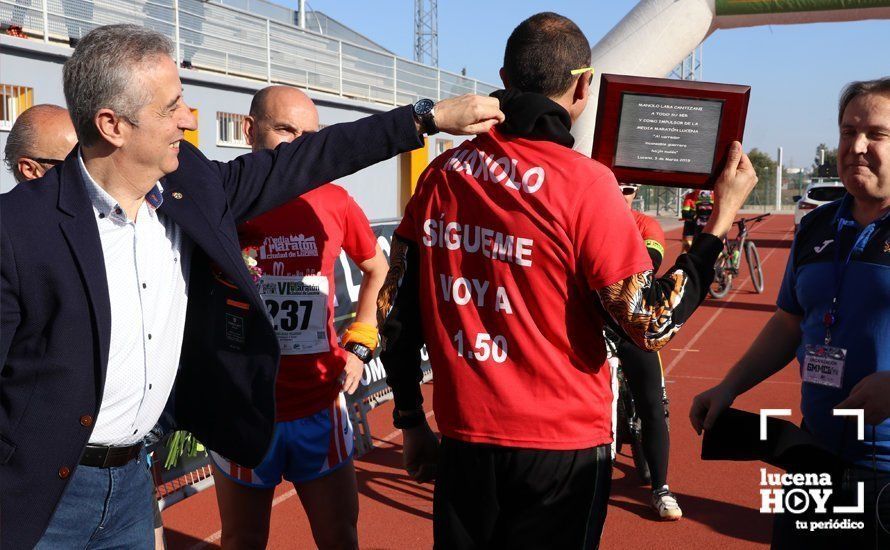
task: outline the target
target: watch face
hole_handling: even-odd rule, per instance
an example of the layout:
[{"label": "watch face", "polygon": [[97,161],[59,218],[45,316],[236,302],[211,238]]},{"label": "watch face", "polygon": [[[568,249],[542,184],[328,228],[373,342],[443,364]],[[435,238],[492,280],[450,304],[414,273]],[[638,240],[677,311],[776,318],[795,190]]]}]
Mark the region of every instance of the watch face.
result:
[{"label": "watch face", "polygon": [[434,102],[430,99],[422,99],[414,104],[414,113],[419,116],[424,116],[430,113],[434,106]]},{"label": "watch face", "polygon": [[359,357],[362,361],[367,362],[371,358],[372,354],[371,349],[364,345],[352,342],[348,345],[346,349],[354,354]]}]

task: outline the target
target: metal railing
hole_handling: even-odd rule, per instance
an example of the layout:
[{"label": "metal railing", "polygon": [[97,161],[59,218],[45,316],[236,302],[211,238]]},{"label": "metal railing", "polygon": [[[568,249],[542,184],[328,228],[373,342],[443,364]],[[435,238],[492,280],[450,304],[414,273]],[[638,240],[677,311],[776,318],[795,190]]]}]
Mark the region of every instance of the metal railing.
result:
[{"label": "metal railing", "polygon": [[115,23],[130,23],[153,29],[169,37],[175,44],[177,62],[192,69],[323,91],[341,96],[392,105],[411,103],[422,97],[442,99],[468,93],[488,94],[498,88],[489,84],[342,40],[326,36],[272,19],[224,5],[198,0],[0,0],[0,25],[21,27],[28,36],[50,42],[71,44],[97,26]]}]

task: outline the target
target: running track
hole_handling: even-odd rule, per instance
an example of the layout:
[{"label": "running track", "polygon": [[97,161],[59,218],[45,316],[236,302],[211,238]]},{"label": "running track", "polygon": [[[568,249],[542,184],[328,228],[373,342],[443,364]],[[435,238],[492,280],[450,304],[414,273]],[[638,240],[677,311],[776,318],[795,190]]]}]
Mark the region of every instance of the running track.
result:
[{"label": "running track", "polygon": [[[688,423],[688,412],[693,396],[717,383],[747,347],[775,309],[774,303],[790,248],[793,222],[790,215],[773,215],[751,233],[760,250],[766,282],[763,295],[754,293],[743,261],[742,273],[730,294],[722,300],[707,300],[662,353],[670,399],[672,444],[669,482],[683,509],[685,518],[675,523],[657,522],[648,503],[649,490],[637,484],[630,459],[620,455],[614,470],[611,502],[601,549],[747,549],[768,547],[771,519],[759,513],[759,463],[735,462],[707,462],[700,460],[700,440]],[[371,422],[377,448],[356,462],[360,495],[359,538],[362,549],[419,549],[432,547],[432,486],[412,483],[401,469],[401,436],[391,425],[391,403],[372,411]],[[196,550],[218,547],[220,523],[212,487],[165,510],[163,514],[170,549]],[[306,516],[291,486],[283,484],[276,490],[269,549],[314,548]],[[736,401],[736,407],[754,411],[760,408],[791,408],[798,415],[799,382],[795,369],[787,368]],[[679,228],[668,232],[667,265],[671,265],[680,251]],[[430,388],[425,386],[428,408],[430,404]]]}]

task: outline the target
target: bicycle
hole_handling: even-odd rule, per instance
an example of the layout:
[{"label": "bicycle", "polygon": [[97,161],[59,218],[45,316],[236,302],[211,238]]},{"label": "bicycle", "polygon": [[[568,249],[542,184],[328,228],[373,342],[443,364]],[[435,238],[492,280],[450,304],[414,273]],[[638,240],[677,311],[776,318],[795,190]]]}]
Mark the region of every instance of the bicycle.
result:
[{"label": "bicycle", "polygon": [[715,273],[714,280],[708,291],[709,295],[714,298],[721,298],[726,296],[732,287],[733,278],[739,275],[741,260],[741,251],[744,250],[745,258],[748,265],[753,286],[757,293],[762,293],[764,288],[764,277],[759,253],[754,242],[747,239],[750,229],[749,224],[754,225],[771,215],[767,213],[756,217],[739,220],[733,223],[738,227],[738,236],[734,239],[724,238],[724,248],[715,265]]},{"label": "bicycle", "polygon": [[637,475],[643,485],[651,483],[651,472],[643,451],[642,440],[642,426],[641,421],[637,414],[633,398],[622,370],[618,364],[615,374],[617,378],[618,394],[616,414],[617,420],[614,438],[615,454],[620,453],[625,442],[630,445],[631,453]]}]

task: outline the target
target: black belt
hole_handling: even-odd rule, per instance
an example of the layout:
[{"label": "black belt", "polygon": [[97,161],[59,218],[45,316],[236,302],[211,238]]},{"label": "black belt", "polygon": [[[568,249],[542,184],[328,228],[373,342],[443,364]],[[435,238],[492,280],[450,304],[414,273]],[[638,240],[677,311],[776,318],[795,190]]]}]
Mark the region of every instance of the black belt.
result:
[{"label": "black belt", "polygon": [[94,445],[87,444],[80,459],[80,465],[103,468],[116,467],[122,466],[139,456],[140,452],[144,446],[141,442],[130,446],[121,447]]}]

